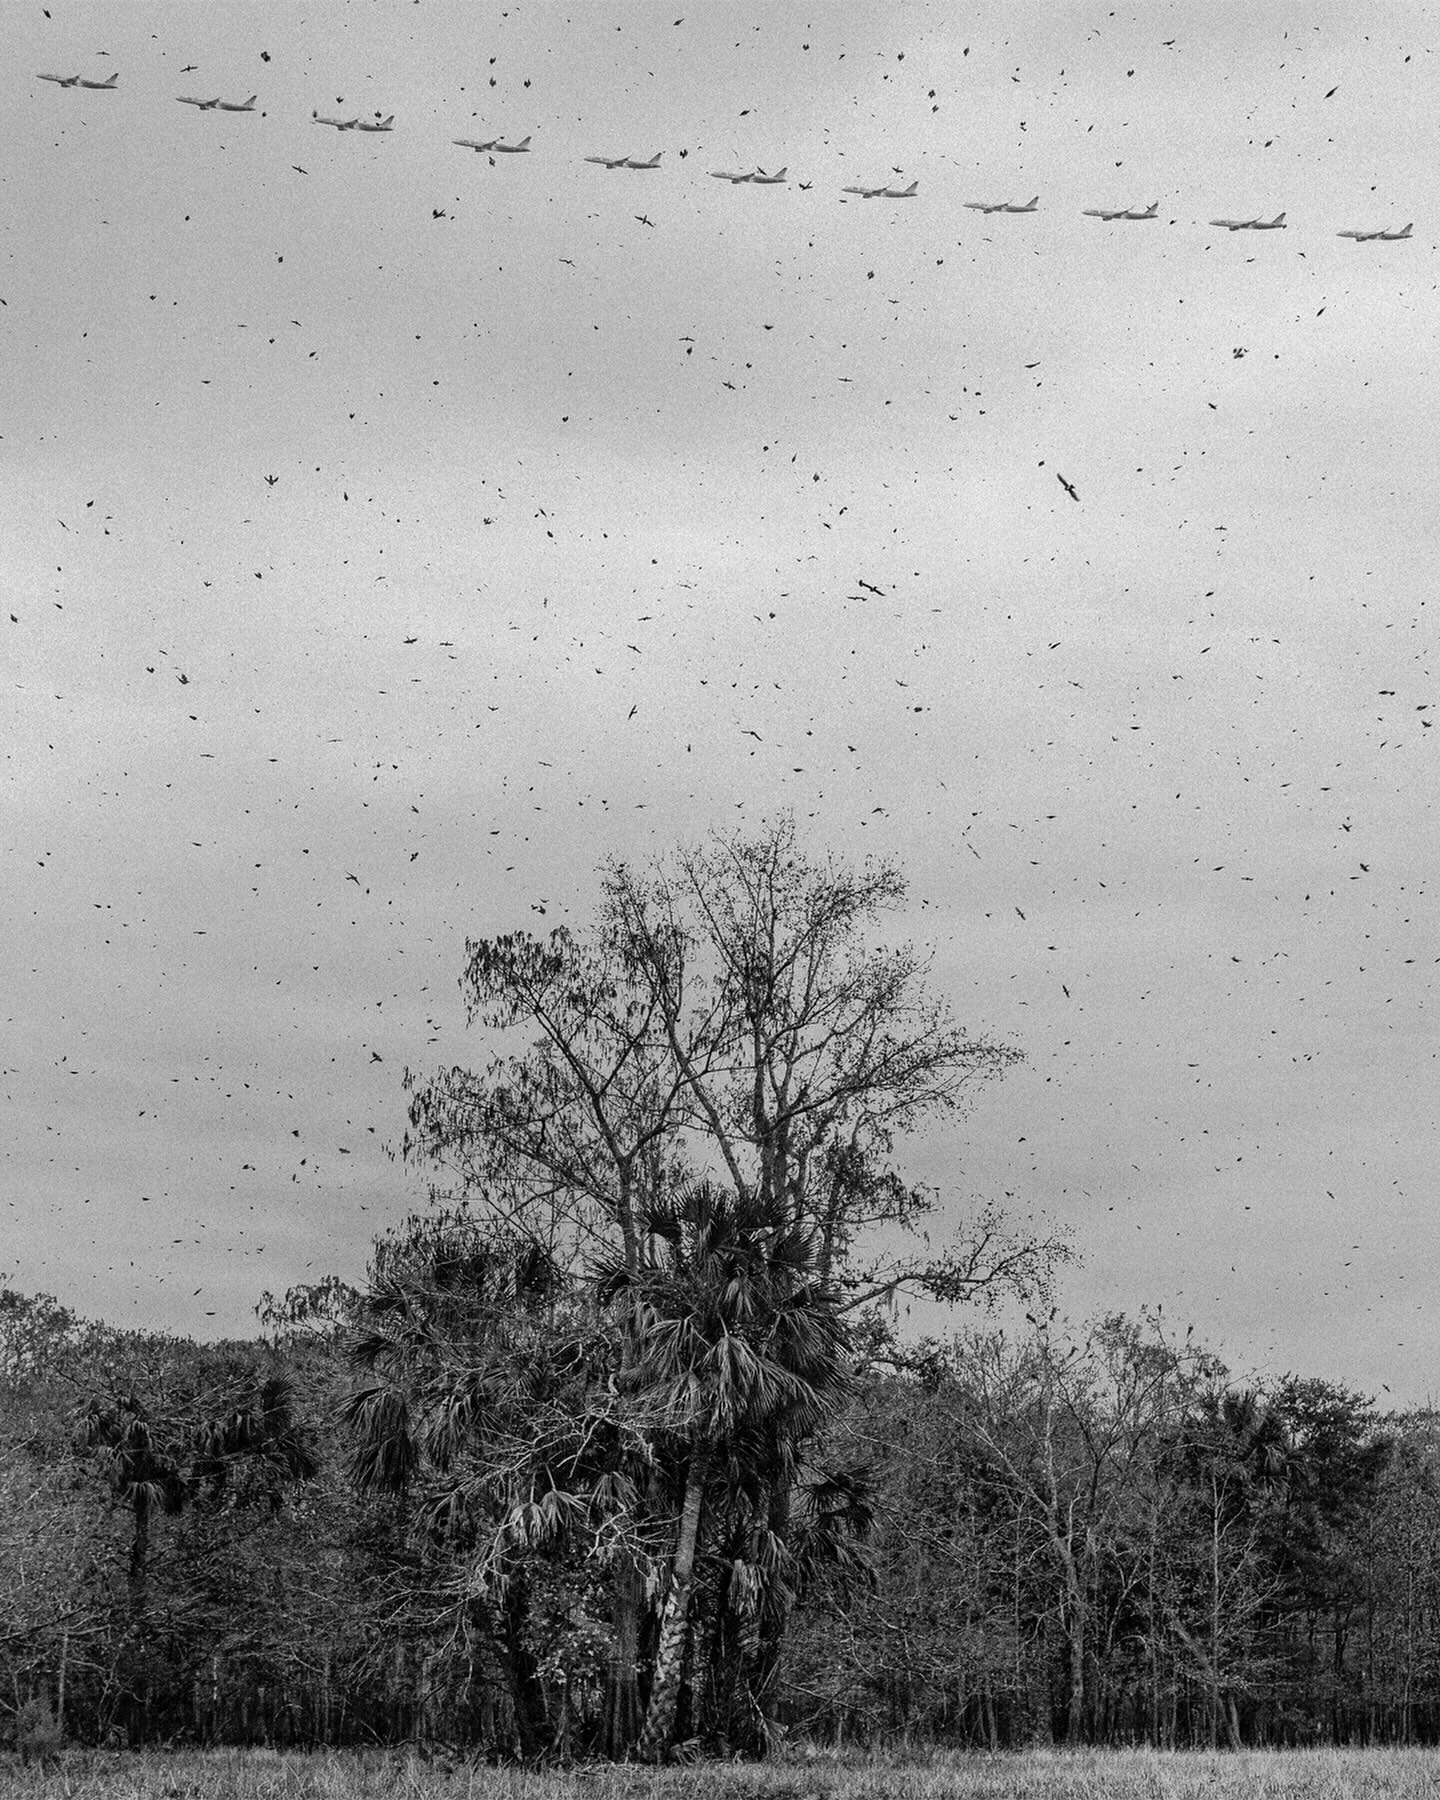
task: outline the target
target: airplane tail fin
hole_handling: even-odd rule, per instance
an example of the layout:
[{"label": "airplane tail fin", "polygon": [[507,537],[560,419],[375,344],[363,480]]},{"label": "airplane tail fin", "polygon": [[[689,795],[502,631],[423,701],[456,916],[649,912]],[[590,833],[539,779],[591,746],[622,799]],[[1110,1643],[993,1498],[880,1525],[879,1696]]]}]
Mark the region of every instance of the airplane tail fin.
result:
[{"label": "airplane tail fin", "polygon": [[531,142],[531,134],[527,134],[519,143],[515,148],[523,150],[528,149]]},{"label": "airplane tail fin", "polygon": [[1411,236],[1413,228],[1413,223],[1407,223],[1403,230],[1399,235],[1400,237],[1407,238]]},{"label": "airplane tail fin", "polygon": [[112,88],[117,86],[118,82],[118,71],[114,71],[107,81],[100,85],[106,88]]}]

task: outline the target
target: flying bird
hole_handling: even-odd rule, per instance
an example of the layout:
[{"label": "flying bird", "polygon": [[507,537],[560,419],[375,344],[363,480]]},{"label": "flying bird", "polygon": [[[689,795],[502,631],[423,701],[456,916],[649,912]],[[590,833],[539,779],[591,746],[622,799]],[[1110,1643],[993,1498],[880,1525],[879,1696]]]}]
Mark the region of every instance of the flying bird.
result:
[{"label": "flying bird", "polygon": [[1080,498],[1074,485],[1056,470],[1057,479],[1070,497],[1078,503]]}]

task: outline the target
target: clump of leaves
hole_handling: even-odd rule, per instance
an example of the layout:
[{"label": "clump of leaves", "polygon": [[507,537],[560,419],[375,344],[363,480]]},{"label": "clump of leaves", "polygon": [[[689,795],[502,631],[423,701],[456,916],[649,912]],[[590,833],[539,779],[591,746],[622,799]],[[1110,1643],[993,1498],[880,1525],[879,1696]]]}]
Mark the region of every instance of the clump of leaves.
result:
[{"label": "clump of leaves", "polygon": [[14,1740],[23,1764],[39,1761],[43,1765],[58,1754],[64,1744],[64,1728],[49,1700],[36,1694],[23,1702],[16,1714],[14,1726]]}]

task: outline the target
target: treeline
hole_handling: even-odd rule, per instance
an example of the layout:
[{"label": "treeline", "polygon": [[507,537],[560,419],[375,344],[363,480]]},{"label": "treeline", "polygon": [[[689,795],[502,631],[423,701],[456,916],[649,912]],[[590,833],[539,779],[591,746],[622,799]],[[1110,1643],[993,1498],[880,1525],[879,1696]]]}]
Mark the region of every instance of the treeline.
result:
[{"label": "treeline", "polygon": [[[763,1746],[784,1728],[823,1739],[1012,1746],[1051,1742],[1229,1745],[1440,1742],[1440,1427],[1429,1412],[1379,1417],[1360,1396],[1316,1379],[1237,1385],[1211,1356],[1145,1317],[1071,1335],[1041,1322],[1018,1337],[978,1331],[903,1352],[877,1334],[847,1397],[811,1447],[785,1579],[792,1608],[770,1706],[736,1719],[740,1685],[725,1676],[759,1651],[771,1567],[734,1467],[708,1472],[712,1509],[694,1546],[690,1617],[671,1740],[703,1750]],[[403,1260],[412,1283],[436,1279],[436,1230],[431,1223],[389,1249],[366,1296],[328,1290],[351,1324],[280,1330],[266,1343],[207,1346],[83,1324],[44,1298],[0,1295],[0,1699],[13,1737],[47,1729],[79,1742],[332,1744],[432,1740],[504,1756],[601,1752],[615,1627],[605,1533],[636,1522],[651,1539],[634,1650],[642,1708],[661,1677],[671,1528],[684,1504],[688,1471],[662,1454],[623,1520],[609,1515],[604,1489],[626,1456],[569,1442],[570,1486],[523,1485],[561,1445],[564,1382],[527,1448],[512,1440],[506,1467],[445,1458],[435,1394],[414,1384],[416,1465],[403,1483],[365,1476],[401,1440],[375,1432],[367,1347],[353,1320],[393,1306]],[[471,1370],[496,1352],[494,1281],[472,1229],[464,1246],[450,1223],[448,1353],[468,1340]],[[520,1306],[566,1361],[576,1342],[521,1294]],[[605,1437],[595,1399],[582,1431]]]},{"label": "treeline", "polygon": [[[428,1210],[377,1243],[361,1290],[333,1280],[261,1302],[262,1342],[209,1346],[88,1326],[44,1298],[0,1300],[0,1702],[23,1749],[62,1739],[343,1744],[429,1738],[509,1756],[762,1754],[788,1729],[864,1739],[900,1733],[990,1746],[1050,1740],[1232,1743],[1436,1737],[1435,1464],[1427,1419],[1377,1420],[1361,1398],[1314,1381],[1248,1388],[1154,1321],[1109,1320],[1074,1338],[1055,1323],[1048,1292],[1068,1242],[991,1202],[935,1243],[936,1197],[902,1178],[894,1147],[909,1130],[955,1117],[1018,1053],[963,1028],[926,989],[926,959],[882,929],[906,890],[894,867],[809,857],[787,819],[638,869],[607,864],[594,927],[469,942],[460,986],[489,1060],[411,1077],[403,1160],[429,1184]],[[900,1292],[968,1308],[1030,1308],[1022,1336],[980,1331],[923,1347],[899,1343],[885,1323]]]}]

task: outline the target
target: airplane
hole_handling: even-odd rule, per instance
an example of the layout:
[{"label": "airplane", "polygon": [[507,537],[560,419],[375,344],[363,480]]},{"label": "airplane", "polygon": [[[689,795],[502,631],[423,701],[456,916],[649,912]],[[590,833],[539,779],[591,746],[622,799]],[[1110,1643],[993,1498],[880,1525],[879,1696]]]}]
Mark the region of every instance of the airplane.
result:
[{"label": "airplane", "polygon": [[625,158],[623,166],[636,170],[659,169],[662,152],[657,152],[649,161],[632,158]]},{"label": "airplane", "polygon": [[[714,178],[727,180],[733,184],[740,184],[750,182],[756,178],[754,172],[710,171],[710,175]],[[602,159],[586,159],[590,160],[604,160]]]},{"label": "airplane", "polygon": [[762,170],[757,168],[751,177],[752,181],[758,185],[782,184],[786,182],[788,165],[773,174],[767,174]]},{"label": "airplane", "polygon": [[487,152],[494,149],[498,140],[483,141],[459,139],[451,141],[456,145],[469,148],[477,152]]},{"label": "airplane", "polygon": [[345,120],[320,116],[312,113],[312,120],[316,123],[329,126],[342,131],[356,129],[359,123],[358,119]]},{"label": "airplane", "polygon": [[1139,220],[1152,219],[1157,216],[1158,201],[1145,210],[1129,209],[1084,209],[1083,216],[1093,216],[1107,222],[1119,220]]},{"label": "airplane", "polygon": [[508,144],[500,140],[496,140],[491,147],[495,152],[511,154],[526,153],[530,150],[531,136],[527,134],[525,138],[514,144]]},{"label": "airplane", "polygon": [[370,122],[356,120],[355,129],[364,132],[387,132],[393,130],[394,114],[382,120],[378,120]]},{"label": "airplane", "polygon": [[903,198],[916,197],[918,190],[918,179],[905,188],[900,188],[889,186],[882,189],[877,197]]},{"label": "airplane", "polygon": [[220,109],[229,112],[247,112],[254,111],[258,96],[253,94],[245,102],[241,103],[226,102],[221,99],[218,104]]},{"label": "airplane", "polygon": [[104,81],[88,80],[82,77],[78,77],[78,86],[92,90],[106,91],[114,89],[118,82],[118,70]]},{"label": "airplane", "polygon": [[197,97],[183,96],[176,96],[177,102],[194,106],[201,110],[212,110],[217,108],[220,103],[218,96],[209,100],[201,99]]},{"label": "airplane", "polygon": [[1340,231],[1337,235],[1355,240],[1356,242],[1379,241],[1395,242],[1407,239],[1412,235],[1413,225],[1408,223],[1402,230],[1395,231],[1379,230],[1369,231],[1356,229]]},{"label": "airplane", "polygon": [[78,85],[80,78],[78,74],[70,77],[63,77],[49,73],[39,73],[36,78],[46,80],[67,88],[72,88]]},{"label": "airplane", "polygon": [[1023,205],[1016,203],[1005,203],[1000,210],[1007,213],[1016,214],[1030,213],[1038,210],[1038,202],[1039,198],[1038,193],[1030,202]]}]

